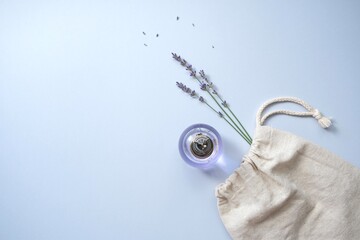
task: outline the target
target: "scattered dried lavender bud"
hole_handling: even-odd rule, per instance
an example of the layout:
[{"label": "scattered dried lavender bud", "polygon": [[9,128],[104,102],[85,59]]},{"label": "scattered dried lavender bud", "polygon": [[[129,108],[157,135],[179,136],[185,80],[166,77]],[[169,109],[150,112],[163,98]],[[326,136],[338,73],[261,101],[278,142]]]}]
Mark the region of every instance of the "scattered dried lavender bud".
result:
[{"label": "scattered dried lavender bud", "polygon": [[147,48],[148,45],[144,43],[144,47],[145,45]]},{"label": "scattered dried lavender bud", "polygon": [[214,46],[211,47],[214,48]]},{"label": "scattered dried lavender bud", "polygon": [[147,35],[145,34],[147,33],[143,32],[142,31],[143,35]]},{"label": "scattered dried lavender bud", "polygon": [[195,25],[196,24],[192,23],[192,26],[195,27]]},{"label": "scattered dried lavender bud", "polygon": [[156,34],[156,37],[159,37],[159,34]]},{"label": "scattered dried lavender bud", "polygon": [[179,20],[179,16],[177,16],[176,20],[178,21]]}]

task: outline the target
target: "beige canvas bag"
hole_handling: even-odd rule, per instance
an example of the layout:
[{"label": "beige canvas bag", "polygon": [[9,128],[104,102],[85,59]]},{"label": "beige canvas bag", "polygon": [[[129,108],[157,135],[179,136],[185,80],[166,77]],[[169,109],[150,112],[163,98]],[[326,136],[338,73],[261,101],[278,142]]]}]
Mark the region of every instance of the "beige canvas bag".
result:
[{"label": "beige canvas bag", "polygon": [[[269,240],[274,239],[278,240],[289,239],[339,240],[343,239],[360,240],[360,170],[330,152],[295,135],[263,125],[268,117],[277,114],[284,114],[298,116],[312,116],[325,128],[330,127],[331,121],[322,116],[319,111],[297,98],[288,97],[273,99],[265,103],[259,110],[257,116],[257,126],[253,142],[248,153],[243,159],[241,166],[222,184],[217,187],[216,192],[219,213],[224,224],[230,235],[234,239],[258,240],[263,239]],[[281,110],[262,116],[264,110],[270,105],[279,102],[292,102],[302,105],[308,111],[304,112],[297,112]]]}]

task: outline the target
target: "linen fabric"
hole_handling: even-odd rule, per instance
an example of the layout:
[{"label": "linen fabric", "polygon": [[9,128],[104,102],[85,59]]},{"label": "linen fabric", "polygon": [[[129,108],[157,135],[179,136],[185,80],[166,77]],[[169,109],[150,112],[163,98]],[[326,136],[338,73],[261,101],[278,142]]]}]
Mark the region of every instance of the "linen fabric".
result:
[{"label": "linen fabric", "polygon": [[[262,125],[269,114],[262,118],[260,118],[265,107],[260,108],[257,119],[257,125],[254,138],[248,154],[243,159],[243,163],[224,183],[219,185],[216,190],[219,214],[228,232],[233,239],[268,240],[298,239],[317,240],[337,240],[346,239],[355,240],[360,239],[360,170],[327,150],[290,133],[267,126]],[[315,109],[296,98],[280,98],[268,101],[267,106],[274,103],[288,101],[303,105],[312,114],[305,115],[315,117],[324,128],[330,124],[321,124],[327,120]],[[284,114],[299,116],[298,113],[290,112]],[[283,113],[286,111],[276,111],[276,113]]]}]

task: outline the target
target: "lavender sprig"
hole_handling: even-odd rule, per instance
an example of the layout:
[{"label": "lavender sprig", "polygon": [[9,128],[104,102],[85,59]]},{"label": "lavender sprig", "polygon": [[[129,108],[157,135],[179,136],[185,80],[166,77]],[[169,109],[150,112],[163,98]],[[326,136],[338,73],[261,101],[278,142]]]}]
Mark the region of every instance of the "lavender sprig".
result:
[{"label": "lavender sprig", "polygon": [[[214,111],[230,125],[243,137],[245,141],[247,141],[251,145],[252,141],[251,137],[238,119],[228,106],[227,102],[220,97],[217,92],[213,87],[213,84],[209,80],[205,74],[204,70],[199,71],[200,78],[204,81],[200,80],[194,69],[192,65],[188,63],[185,59],[181,58],[181,56],[176,54],[177,53],[172,53],[173,58],[177,61],[184,67],[185,67],[187,71],[190,71],[190,76],[194,77],[198,81],[200,85],[200,89],[207,92],[215,102],[220,108],[222,112],[217,111],[206,102],[203,97],[199,97],[199,101],[204,102]],[[238,126],[235,122],[224,109],[224,108],[228,109],[233,116],[237,120],[241,127]],[[185,85],[177,83],[178,86],[188,93],[189,90],[187,90]],[[221,103],[220,105],[214,96],[214,95],[220,99]],[[227,120],[223,114],[223,113],[227,116]],[[229,118],[232,123],[232,125],[228,120]]]},{"label": "lavender sprig", "polygon": [[[190,76],[194,77],[200,84],[200,89],[208,92],[208,93],[213,99],[220,108],[237,128],[241,133],[240,135],[250,144],[251,144],[252,140],[250,136],[246,130],[238,119],[228,106],[226,102],[218,95],[217,91],[213,88],[213,84],[209,81],[202,69],[199,73],[201,78],[203,78],[207,84],[206,84],[197,77],[196,73],[191,64],[188,63],[185,59],[181,58],[181,56],[174,53],[172,53],[173,58],[179,62],[183,66],[187,68],[185,69],[191,72]],[[218,102],[214,96],[211,94],[213,94],[219,98],[222,103],[223,106],[229,110],[229,111],[235,118],[238,122],[240,126],[237,125],[224,109]],[[209,91],[212,90],[212,92]]]}]

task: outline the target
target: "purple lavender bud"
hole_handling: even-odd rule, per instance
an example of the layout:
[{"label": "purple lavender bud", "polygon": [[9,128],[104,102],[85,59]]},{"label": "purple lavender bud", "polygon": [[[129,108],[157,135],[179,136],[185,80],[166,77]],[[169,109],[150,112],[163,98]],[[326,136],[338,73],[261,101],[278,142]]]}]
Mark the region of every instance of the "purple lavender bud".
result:
[{"label": "purple lavender bud", "polygon": [[199,73],[202,79],[203,78],[208,84],[209,82],[209,81],[205,74],[206,73],[202,70],[200,70]]},{"label": "purple lavender bud", "polygon": [[227,102],[225,101],[223,101],[222,104],[226,109],[228,106]]},{"label": "purple lavender bud", "polygon": [[196,94],[195,90],[193,90],[190,95],[190,96],[194,97]]},{"label": "purple lavender bud", "polygon": [[176,82],[176,85],[180,88],[182,88],[183,84],[178,82]]},{"label": "purple lavender bud", "polygon": [[176,53],[172,53],[172,57],[176,60],[178,60],[178,57]]},{"label": "purple lavender bud", "polygon": [[218,113],[219,117],[223,118],[223,114],[219,111]]},{"label": "purple lavender bud", "polygon": [[188,65],[186,69],[186,70],[190,70],[191,72],[192,68],[192,65]]},{"label": "purple lavender bud", "polygon": [[186,85],[185,85],[182,83],[176,82],[177,85],[182,91],[187,92],[187,88]]},{"label": "purple lavender bud", "polygon": [[181,64],[182,66],[186,66],[187,65],[187,61],[185,59],[181,59]]},{"label": "purple lavender bud", "polygon": [[201,96],[200,95],[199,100],[200,102],[204,103],[205,101],[203,97]]},{"label": "purple lavender bud", "polygon": [[190,71],[190,73],[191,71],[190,76],[195,77],[196,75],[196,71],[191,69]]},{"label": "purple lavender bud", "polygon": [[175,60],[180,62],[181,61],[181,57],[175,53],[172,53],[172,55]]},{"label": "purple lavender bud", "polygon": [[206,77],[205,76],[205,74],[203,70],[200,70],[199,73],[202,78]]},{"label": "purple lavender bud", "polygon": [[200,87],[202,91],[203,90],[206,90],[207,89],[207,85],[205,83],[201,83]]},{"label": "purple lavender bud", "polygon": [[214,88],[212,92],[212,93],[216,95],[217,95],[217,92]]}]

